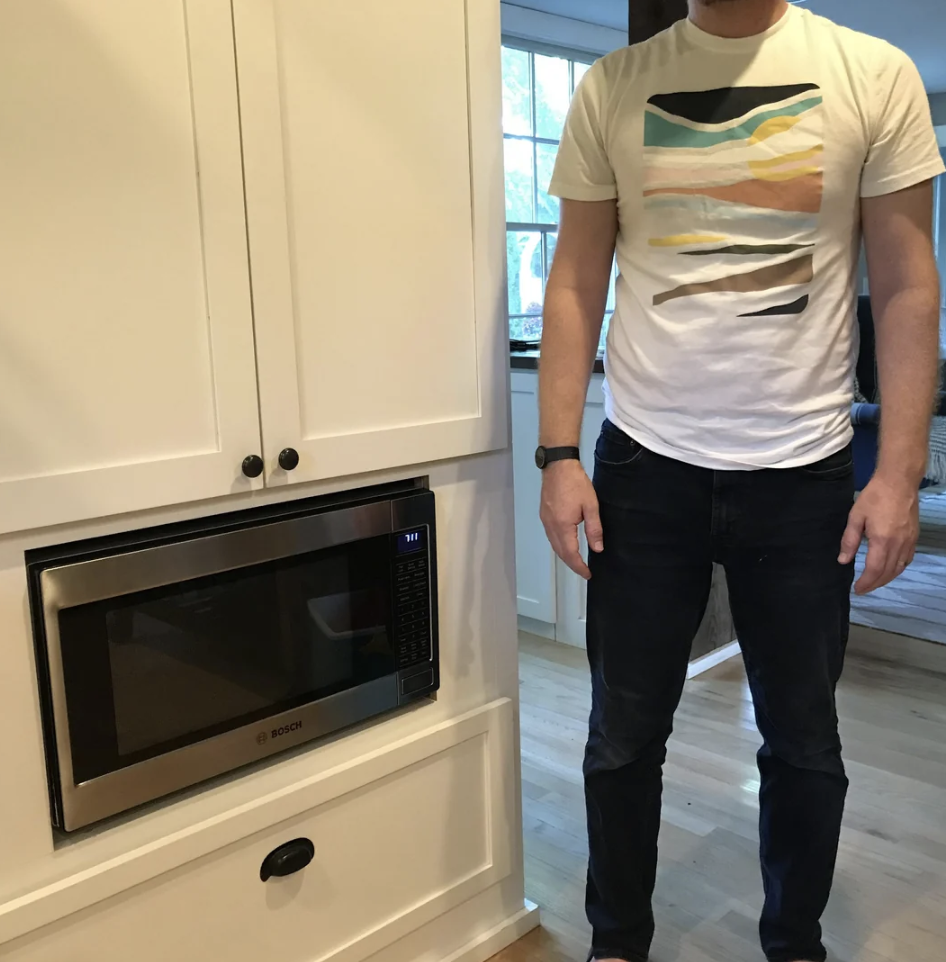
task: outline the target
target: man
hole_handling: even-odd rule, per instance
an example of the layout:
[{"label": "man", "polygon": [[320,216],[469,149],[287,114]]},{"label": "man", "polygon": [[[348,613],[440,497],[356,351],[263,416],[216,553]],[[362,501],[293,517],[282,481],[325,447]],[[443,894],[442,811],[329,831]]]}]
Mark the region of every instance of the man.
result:
[{"label": "man", "polygon": [[[662,766],[694,636],[704,614],[714,561],[724,565],[761,733],[761,850],[765,895],[760,931],[769,962],[823,962],[820,921],[832,884],[846,788],[834,700],[847,638],[853,559],[863,536],[870,540],[867,564],[856,590],[866,593],[892,580],[911,562],[918,534],[918,487],[924,472],[937,359],[938,283],[931,241],[932,178],[944,172],[921,79],[908,57],[885,43],[839,27],[783,0],[690,0],[690,18],[642,44],[613,53],[593,66],[575,94],[550,191],[563,199],[560,234],[547,293],[540,379],[544,525],[556,553],[588,582],[588,648],[594,692],[585,770],[590,849],[587,910],[593,929],[593,960],[645,962],[654,933],[651,899],[655,880]],[[854,302],[861,231],[868,253],[883,414],[877,473],[853,506],[850,412],[856,351]],[[616,311],[608,334],[606,421],[597,445],[593,484],[576,458],[584,399],[598,340],[615,246],[620,270]],[[583,523],[590,549],[587,565],[579,553],[578,526]]]}]

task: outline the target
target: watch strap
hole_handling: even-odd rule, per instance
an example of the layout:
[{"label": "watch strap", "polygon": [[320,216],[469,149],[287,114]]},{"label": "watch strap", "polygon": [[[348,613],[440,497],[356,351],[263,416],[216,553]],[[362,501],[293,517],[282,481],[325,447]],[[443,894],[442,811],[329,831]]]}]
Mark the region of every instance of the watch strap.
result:
[{"label": "watch strap", "polygon": [[543,469],[552,463],[567,460],[575,460],[580,461],[580,449],[576,446],[560,446],[556,447],[540,447],[538,451],[536,460],[539,467]]}]

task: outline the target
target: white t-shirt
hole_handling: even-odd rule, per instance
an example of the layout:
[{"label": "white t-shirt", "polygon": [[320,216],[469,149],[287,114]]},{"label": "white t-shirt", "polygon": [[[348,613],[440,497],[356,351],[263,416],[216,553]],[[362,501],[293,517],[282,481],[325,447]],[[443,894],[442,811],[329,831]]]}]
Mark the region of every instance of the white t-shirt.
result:
[{"label": "white t-shirt", "polygon": [[618,200],[620,225],[616,251],[620,275],[606,353],[606,414],[617,425],[650,450],[705,468],[736,469],[801,466],[831,455],[848,443],[856,352],[855,291],[860,245],[860,199],[900,191],[944,172],[922,80],[908,56],[885,42],[849,30],[794,6],[766,33],[746,39],[722,39],[684,20],[649,41],[604,56],[585,75],[571,106],[550,189],[554,196],[581,201]]}]

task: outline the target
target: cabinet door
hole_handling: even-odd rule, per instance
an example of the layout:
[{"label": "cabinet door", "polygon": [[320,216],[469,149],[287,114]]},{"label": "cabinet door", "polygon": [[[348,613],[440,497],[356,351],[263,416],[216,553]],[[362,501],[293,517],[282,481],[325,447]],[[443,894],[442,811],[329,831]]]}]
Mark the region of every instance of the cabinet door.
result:
[{"label": "cabinet door", "polygon": [[[504,218],[502,172],[499,5],[489,0],[363,0],[341,3],[306,0],[235,0],[234,6],[261,409],[269,483],[327,478],[471,454],[507,445],[508,366],[503,287]],[[277,468],[277,454],[286,447],[297,449],[302,461],[290,474]]]},{"label": "cabinet door", "polygon": [[243,456],[260,451],[231,15],[228,0],[8,0],[0,9],[0,530],[22,529],[229,493],[251,486],[239,471]]}]

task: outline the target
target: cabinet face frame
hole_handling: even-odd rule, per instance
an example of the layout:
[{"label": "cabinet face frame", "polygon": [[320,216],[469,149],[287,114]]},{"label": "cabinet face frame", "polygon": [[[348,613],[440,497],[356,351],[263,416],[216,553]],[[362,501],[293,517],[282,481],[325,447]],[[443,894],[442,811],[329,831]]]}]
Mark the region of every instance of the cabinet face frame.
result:
[{"label": "cabinet face frame", "polygon": [[[283,93],[279,24],[280,6],[292,0],[233,0],[261,409],[267,484],[271,486],[345,476],[502,449],[508,445],[508,335],[505,282],[505,216],[501,114],[501,37],[499,5],[489,0],[447,0],[465,20],[466,67],[472,242],[475,395],[467,413],[445,415],[432,407],[430,417],[414,417],[410,423],[385,422],[384,401],[391,385],[378,384],[378,425],[333,431],[329,416],[326,429],[307,425],[303,402],[303,359],[299,347],[300,311],[294,295],[292,197],[285,146],[287,105]],[[368,6],[383,13],[374,44],[398,48],[386,18],[403,15],[379,3]],[[278,453],[289,446],[299,451],[300,463],[293,471],[278,468]],[[351,71],[370,70],[373,44],[369,35],[364,43],[365,63],[352,62]],[[351,336],[349,353],[337,364],[358,365],[358,337]],[[318,16],[335,17],[332,3],[315,6]],[[410,98],[424,92],[405,90],[405,111],[410,110]],[[369,81],[383,86],[386,77],[374,75]],[[311,318],[304,323],[333,323],[325,318]],[[426,0],[415,0],[412,6],[421,11]],[[331,402],[344,406],[347,397],[339,396]],[[416,30],[419,18],[408,19]],[[364,292],[352,290],[353,300]]]},{"label": "cabinet face frame", "polygon": [[[99,452],[89,464],[65,465],[51,456],[48,470],[30,468],[0,476],[0,533],[22,530],[215,497],[263,487],[263,478],[252,481],[241,474],[242,459],[261,450],[245,218],[232,14],[228,0],[189,0],[168,6],[167,14],[182,18],[177,28],[184,43],[191,116],[172,118],[192,133],[194,153],[193,186],[200,232],[199,243],[206,306],[194,315],[207,328],[211,409],[200,412],[210,426],[206,445],[195,450],[193,438],[181,438],[180,451],[165,449],[135,456],[116,450],[114,459]],[[68,61],[69,46],[77,57],[101,56],[102,73],[74,78],[86,88],[98,86],[103,100],[120,95],[106,69],[117,70],[143,40],[139,35],[123,49],[120,25],[102,18],[121,11],[125,22],[135,19],[119,0],[87,8],[74,0],[70,17],[34,31],[32,54],[45,62]],[[43,153],[76,124],[75,109],[65,102],[65,78],[59,73],[44,90],[49,100],[30,115],[17,110],[16,135],[0,146],[0,168],[4,158],[27,179],[42,157],[30,163],[31,149]],[[73,323],[84,314],[95,325],[94,283],[101,283],[107,292],[108,276],[90,278],[89,299],[54,309],[56,260],[49,263],[51,337],[55,339],[55,323]],[[105,175],[95,159],[107,156],[109,138],[123,133],[116,128],[102,130],[69,162],[89,165],[74,176],[86,178],[90,193]],[[104,403],[121,406],[121,398],[107,399],[101,387],[97,396],[50,397],[65,409],[93,411]],[[30,18],[47,16],[16,5],[0,17],[11,16],[11,42],[15,42],[18,6],[21,29],[30,30]],[[23,190],[26,217],[49,217],[40,207],[43,197]],[[49,443],[35,424],[19,436],[20,445]],[[147,171],[127,170],[132,189],[145,190]],[[11,323],[30,315],[9,305]],[[95,244],[95,217],[88,222],[90,245]],[[176,389],[173,369],[166,378],[169,395]],[[148,423],[128,426],[148,438]],[[99,229],[115,231],[117,227],[99,223]],[[118,275],[114,283],[133,283]],[[16,72],[15,55],[7,61]],[[115,190],[130,188],[123,182]]]}]

